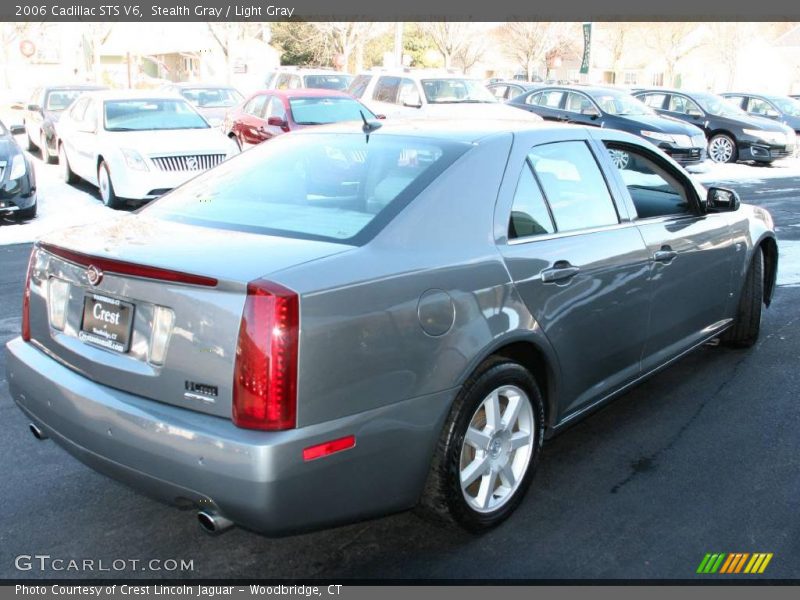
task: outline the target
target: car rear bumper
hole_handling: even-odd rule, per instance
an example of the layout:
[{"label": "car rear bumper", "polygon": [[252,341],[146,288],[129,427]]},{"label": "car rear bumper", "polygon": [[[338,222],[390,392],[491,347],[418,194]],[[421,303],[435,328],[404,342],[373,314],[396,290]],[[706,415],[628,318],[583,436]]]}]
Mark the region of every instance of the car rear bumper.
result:
[{"label": "car rear bumper", "polygon": [[[214,511],[244,527],[272,535],[292,533],[357,520],[410,508],[417,502],[427,474],[433,450],[453,394],[453,390],[411,400],[334,421],[283,432],[261,432],[236,428],[228,419],[206,415],[142,398],[96,383],[66,367],[30,343],[17,338],[7,343],[7,369],[11,396],[26,415],[49,437],[92,468],[165,502]],[[356,435],[356,447],[312,461],[303,461],[303,448],[348,435]]]}]

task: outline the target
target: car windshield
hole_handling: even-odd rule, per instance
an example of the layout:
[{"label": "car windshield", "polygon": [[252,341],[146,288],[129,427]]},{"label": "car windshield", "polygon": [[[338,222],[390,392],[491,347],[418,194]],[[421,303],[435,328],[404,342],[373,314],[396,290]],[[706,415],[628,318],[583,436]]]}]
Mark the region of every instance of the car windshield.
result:
[{"label": "car windshield", "polygon": [[609,114],[622,116],[631,115],[651,115],[655,112],[649,107],[639,100],[631,96],[620,94],[599,94],[592,96],[603,111]]},{"label": "car windshield", "polygon": [[480,81],[461,78],[443,78],[439,79],[426,79],[420,80],[428,103],[433,104],[462,103],[495,103],[499,102],[492,94]]},{"label": "car windshield", "polygon": [[355,133],[316,133],[280,136],[269,142],[255,147],[203,174],[162,197],[143,210],[151,216],[204,226],[297,238],[360,244],[374,235],[460,155],[471,146],[465,144],[403,136]]},{"label": "car windshield", "polygon": [[211,127],[184,99],[130,99],[122,100],[105,101],[104,114],[105,130],[110,131],[134,131],[157,130],[198,129]]},{"label": "car windshield", "polygon": [[57,112],[65,110],[84,90],[55,90],[48,93],[45,104],[45,110]]},{"label": "car windshield", "polygon": [[289,99],[290,108],[295,122],[300,125],[316,125],[347,121],[362,120],[362,114],[368,119],[376,119],[375,115],[362,104],[350,98],[332,97],[304,97]]},{"label": "car windshield", "polygon": [[352,76],[340,74],[326,74],[322,75],[304,75],[305,88],[330,89],[328,90],[346,91],[353,79]]},{"label": "car windshield", "polygon": [[180,90],[181,95],[192,104],[199,108],[214,108],[234,106],[244,98],[239,92],[232,88],[185,88]]},{"label": "car windshield", "polygon": [[739,117],[747,115],[744,111],[733,105],[727,99],[711,94],[694,94],[693,99],[699,103],[703,110],[715,116],[732,117]]},{"label": "car windshield", "polygon": [[783,113],[789,116],[800,117],[800,102],[789,98],[773,98],[772,101],[778,108]]}]

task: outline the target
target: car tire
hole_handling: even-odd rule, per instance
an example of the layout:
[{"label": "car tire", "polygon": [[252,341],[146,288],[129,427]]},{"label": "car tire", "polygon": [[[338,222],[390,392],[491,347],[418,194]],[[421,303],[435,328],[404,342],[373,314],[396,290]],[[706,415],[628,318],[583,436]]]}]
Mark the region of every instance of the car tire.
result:
[{"label": "car tire", "polygon": [[106,163],[103,160],[98,167],[98,186],[102,202],[110,208],[117,209],[121,207],[122,203],[115,193],[109,169]]},{"label": "car tire", "polygon": [[738,151],[735,140],[730,136],[726,134],[715,134],[709,141],[707,150],[708,156],[713,162],[721,164],[724,163],[735,163],[738,159]]},{"label": "car tire", "polygon": [[25,134],[26,142],[25,146],[26,150],[31,151],[35,151],[37,148],[30,135],[26,126]]},{"label": "car tire", "polygon": [[34,202],[32,206],[20,210],[15,213],[15,219],[19,221],[25,221],[30,220],[36,217],[38,206],[38,202]]},{"label": "car tire", "polygon": [[724,345],[739,348],[753,347],[759,338],[762,310],[764,299],[764,257],[762,249],[758,247],[755,252],[747,273],[733,324],[720,338]]},{"label": "car tire", "polygon": [[54,160],[49,151],[46,140],[46,135],[43,130],[40,137],[40,148],[42,159],[45,164],[53,164]]},{"label": "car tire", "polygon": [[61,177],[64,182],[68,184],[72,184],[76,182],[78,178],[76,174],[72,170],[67,157],[66,151],[62,142],[58,147],[58,161],[61,168]]},{"label": "car tire", "polygon": [[[518,507],[531,483],[540,454],[544,433],[544,415],[543,402],[537,383],[529,371],[519,364],[507,359],[496,357],[489,360],[466,381],[454,402],[437,445],[419,508],[422,515],[457,524],[471,532],[480,532],[500,524]],[[506,413],[516,407],[515,417]]]}]

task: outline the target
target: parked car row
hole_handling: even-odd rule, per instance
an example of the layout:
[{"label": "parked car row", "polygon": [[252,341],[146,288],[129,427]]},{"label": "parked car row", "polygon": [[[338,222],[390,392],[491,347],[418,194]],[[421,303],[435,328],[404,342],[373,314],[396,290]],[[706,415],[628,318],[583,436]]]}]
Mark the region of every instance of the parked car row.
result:
[{"label": "parked car row", "polygon": [[493,95],[509,105],[536,113],[546,119],[600,127],[610,127],[633,133],[651,141],[679,162],[686,165],[701,162],[707,158],[719,163],[743,160],[767,164],[795,153],[800,142],[800,103],[793,97],[732,92],[719,95],[703,92],[691,92],[661,88],[649,89],[639,88],[630,91],[609,87],[595,87],[582,85],[554,86],[538,82],[492,81],[485,86]]}]

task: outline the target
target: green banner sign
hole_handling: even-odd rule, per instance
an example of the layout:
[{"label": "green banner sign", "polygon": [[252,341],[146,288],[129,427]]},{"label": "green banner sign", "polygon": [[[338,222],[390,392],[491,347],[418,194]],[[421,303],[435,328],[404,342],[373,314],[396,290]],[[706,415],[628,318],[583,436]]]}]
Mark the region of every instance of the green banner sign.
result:
[{"label": "green banner sign", "polygon": [[583,23],[583,36],[584,46],[581,66],[580,71],[581,74],[588,74],[590,66],[591,48],[591,39],[592,23]]}]

